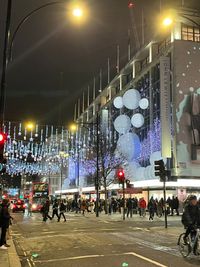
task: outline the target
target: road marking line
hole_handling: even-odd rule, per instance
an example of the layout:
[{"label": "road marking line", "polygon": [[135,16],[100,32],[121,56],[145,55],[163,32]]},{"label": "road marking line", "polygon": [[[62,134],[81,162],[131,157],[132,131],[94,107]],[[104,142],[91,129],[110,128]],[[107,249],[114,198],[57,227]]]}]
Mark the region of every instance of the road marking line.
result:
[{"label": "road marking line", "polygon": [[132,255],[143,260],[153,264],[160,267],[169,267],[167,266],[162,264],[156,261],[150,259],[139,254],[132,252],[128,252],[130,253],[125,253],[125,255]]},{"label": "road marking line", "polygon": [[27,260],[28,264],[30,267],[32,267],[30,262],[28,258]]},{"label": "road marking line", "polygon": [[33,262],[38,263],[53,262],[61,261],[70,260],[75,260],[79,259],[94,258],[101,257],[105,257],[105,255],[85,255],[87,256],[82,256],[72,257],[57,259],[41,260],[37,260]]},{"label": "road marking line", "polygon": [[90,258],[94,258],[105,257],[114,256],[131,255],[136,257],[153,264],[156,266],[163,267],[169,267],[167,266],[162,264],[156,261],[150,259],[139,254],[132,252],[125,253],[119,254],[120,253],[115,253],[115,251],[114,250],[112,254],[104,255],[89,255],[73,257],[63,258],[56,259],[42,260],[35,260],[34,263],[41,263],[56,262],[61,261],[74,260],[78,260]]},{"label": "road marking line", "polygon": [[102,220],[102,222],[109,224],[112,222],[105,221],[107,220]]}]

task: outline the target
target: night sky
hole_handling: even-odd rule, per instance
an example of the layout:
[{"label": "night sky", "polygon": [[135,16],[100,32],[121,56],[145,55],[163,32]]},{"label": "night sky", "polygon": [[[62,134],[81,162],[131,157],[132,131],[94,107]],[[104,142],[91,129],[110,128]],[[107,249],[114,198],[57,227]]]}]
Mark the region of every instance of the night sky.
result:
[{"label": "night sky", "polygon": [[[13,61],[9,66],[7,74],[7,88],[6,111],[5,120],[20,121],[31,119],[41,124],[54,124],[63,125],[68,123],[73,120],[74,105],[82,94],[83,90],[87,91],[88,84],[92,88],[93,77],[96,76],[97,81],[96,86],[98,91],[99,85],[99,72],[101,67],[103,71],[103,85],[106,85],[107,79],[106,75],[107,71],[107,58],[110,57],[113,78],[116,73],[116,45],[120,44],[120,64],[122,68],[127,59],[128,30],[130,29],[131,36],[132,55],[135,50],[135,43],[133,30],[136,26],[141,41],[141,11],[144,7],[145,21],[145,36],[146,42],[156,31],[155,18],[159,11],[160,5],[160,0],[138,0],[134,1],[135,7],[131,16],[127,0],[81,0],[87,3],[90,13],[87,21],[82,25],[73,24],[67,17],[66,12],[65,5],[60,4],[45,8],[34,15],[26,22],[18,33],[13,48]],[[34,9],[46,3],[50,2],[50,0],[13,0],[12,19],[12,26],[11,33],[13,32],[21,19]],[[6,11],[5,8],[7,0],[0,0],[0,56],[2,56],[3,38]],[[180,0],[163,1],[162,2],[163,6],[168,5],[172,7],[178,4],[182,4]],[[185,0],[185,4],[200,7],[200,0]],[[132,15],[134,15],[135,25],[133,25],[133,20]]]}]

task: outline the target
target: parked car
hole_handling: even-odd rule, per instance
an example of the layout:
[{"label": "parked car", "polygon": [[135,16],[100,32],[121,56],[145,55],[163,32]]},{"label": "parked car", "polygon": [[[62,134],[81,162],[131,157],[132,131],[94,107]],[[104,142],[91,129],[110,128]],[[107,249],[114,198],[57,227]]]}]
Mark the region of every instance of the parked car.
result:
[{"label": "parked car", "polygon": [[18,200],[14,202],[12,208],[12,212],[16,212],[21,211],[24,213],[25,212],[25,208],[26,208],[25,204],[23,200]]}]

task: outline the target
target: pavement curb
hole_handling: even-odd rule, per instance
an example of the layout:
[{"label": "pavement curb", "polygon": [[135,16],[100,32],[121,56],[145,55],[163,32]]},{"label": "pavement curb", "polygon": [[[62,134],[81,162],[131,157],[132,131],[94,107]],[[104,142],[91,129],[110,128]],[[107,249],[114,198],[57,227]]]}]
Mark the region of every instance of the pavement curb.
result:
[{"label": "pavement curb", "polygon": [[9,242],[10,244],[10,249],[9,247],[8,251],[9,267],[21,267],[21,263],[15,247],[12,237],[11,237],[9,241],[11,242]]}]

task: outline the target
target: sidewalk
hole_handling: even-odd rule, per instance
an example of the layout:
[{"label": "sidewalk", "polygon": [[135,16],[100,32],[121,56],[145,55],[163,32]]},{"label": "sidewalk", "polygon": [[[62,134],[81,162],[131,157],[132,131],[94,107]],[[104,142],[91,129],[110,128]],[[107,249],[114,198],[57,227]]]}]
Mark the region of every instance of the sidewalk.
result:
[{"label": "sidewalk", "polygon": [[0,248],[0,267],[21,267],[21,264],[15,248],[15,246],[13,242],[12,237],[9,241],[8,239],[8,244],[11,246],[7,249],[9,250],[1,250]]}]

